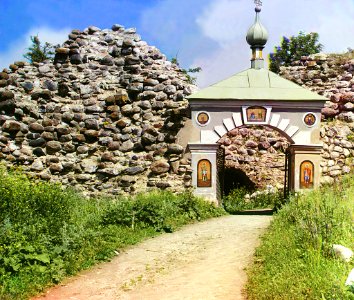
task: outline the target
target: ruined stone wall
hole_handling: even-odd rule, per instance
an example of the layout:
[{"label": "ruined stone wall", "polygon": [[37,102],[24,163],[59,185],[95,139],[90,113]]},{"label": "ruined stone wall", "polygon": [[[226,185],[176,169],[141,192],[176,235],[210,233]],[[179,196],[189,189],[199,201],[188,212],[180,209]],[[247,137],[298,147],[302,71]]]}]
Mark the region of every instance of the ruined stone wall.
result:
[{"label": "ruined stone wall", "polygon": [[26,173],[41,179],[60,182],[67,186],[72,186],[89,194],[100,192],[111,194],[129,194],[144,191],[152,187],[169,188],[174,191],[181,190],[190,185],[190,162],[183,158],[184,147],[175,143],[178,131],[183,127],[188,115],[186,96],[192,93],[194,87],[188,83],[184,73],[176,65],[169,62],[159,50],[143,41],[133,28],[125,29],[121,26],[115,24],[111,30],[101,30],[95,27],[90,27],[82,31],[74,30],[69,34],[69,38],[56,52],[54,62],[48,62],[30,64],[22,62],[16,62],[0,73],[0,160],[8,165],[20,165]]},{"label": "ruined stone wall", "polygon": [[[33,63],[16,62],[0,73],[0,160],[8,166],[18,165],[30,176],[74,187],[90,195],[98,193],[115,194],[131,194],[145,191],[151,188],[167,188],[173,191],[180,191],[191,185],[191,172],[190,161],[185,154],[185,139],[178,134],[189,119],[187,96],[194,92],[195,86],[189,84],[185,75],[176,65],[169,62],[159,50],[142,41],[134,29],[127,29],[115,24],[111,30],[90,27],[82,31],[74,30],[69,34],[69,38],[56,52],[54,62]],[[323,181],[332,182],[334,178],[350,171],[353,165],[354,61],[336,59],[322,55],[304,58],[293,66],[282,70],[281,75],[309,89],[329,97],[323,112],[324,119],[334,118],[333,123],[323,123],[321,137],[325,144],[322,163]],[[284,165],[284,150],[287,146],[287,141],[277,133],[266,128],[243,128],[233,130],[219,141],[226,150],[226,166],[243,170],[260,189],[268,185],[281,187],[283,183]]]},{"label": "ruined stone wall", "polygon": [[328,55],[320,53],[306,57],[302,57],[300,61],[293,62],[293,66],[281,69],[280,75],[302,86],[329,98],[322,110],[322,121],[321,138],[324,144],[324,148],[322,152],[322,182],[327,182],[331,183],[336,178],[349,172],[353,169],[354,141],[354,53],[348,53],[340,55]]}]

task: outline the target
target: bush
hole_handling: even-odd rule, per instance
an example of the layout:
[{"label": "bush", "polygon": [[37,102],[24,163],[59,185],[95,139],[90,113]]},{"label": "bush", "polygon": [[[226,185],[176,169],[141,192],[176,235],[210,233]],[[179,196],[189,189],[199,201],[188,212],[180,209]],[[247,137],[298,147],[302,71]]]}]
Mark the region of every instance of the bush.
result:
[{"label": "bush", "polygon": [[280,45],[275,47],[275,51],[269,54],[269,69],[275,73],[279,73],[280,67],[285,66],[290,66],[292,62],[296,61],[301,59],[301,56],[307,56],[311,54],[315,54],[323,50],[323,45],[319,43],[319,37],[318,33],[312,33],[306,34],[303,32],[299,32],[298,36],[292,36],[288,38],[284,36],[281,41]]},{"label": "bush", "polygon": [[297,197],[293,197],[279,212],[272,223],[269,232],[262,238],[262,244],[256,251],[255,263],[249,271],[249,280],[247,288],[249,299],[354,299],[354,295],[344,287],[345,280],[354,263],[347,264],[334,257],[332,249],[332,244],[342,244],[350,248],[354,246],[353,236],[354,232],[353,223],[354,211],[353,207],[354,201],[354,175],[345,179],[340,183],[322,188]]},{"label": "bush", "polygon": [[140,195],[135,198],[110,200],[106,199],[88,199],[83,197],[71,190],[64,189],[59,185],[31,181],[26,177],[17,172],[7,173],[4,168],[0,169],[0,299],[25,299],[29,296],[40,291],[47,286],[60,281],[64,278],[101,261],[109,259],[115,255],[115,250],[124,246],[134,244],[161,231],[171,231],[184,224],[224,214],[223,210],[188,194],[177,196],[167,192],[157,192]]}]

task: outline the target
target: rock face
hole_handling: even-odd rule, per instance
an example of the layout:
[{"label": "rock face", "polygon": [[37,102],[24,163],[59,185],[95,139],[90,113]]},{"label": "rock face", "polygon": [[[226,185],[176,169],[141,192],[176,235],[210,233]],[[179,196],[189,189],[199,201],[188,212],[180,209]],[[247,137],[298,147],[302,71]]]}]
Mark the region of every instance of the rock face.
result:
[{"label": "rock face", "polygon": [[121,26],[115,24],[111,30],[102,30],[96,27],[90,27],[82,31],[74,30],[69,34],[69,38],[57,51],[53,62],[36,63],[32,65],[21,62],[13,63],[11,70],[5,69],[0,74],[0,159],[8,165],[22,165],[25,172],[42,179],[61,182],[67,186],[72,186],[89,194],[100,192],[108,194],[128,194],[145,191],[152,187],[169,188],[174,191],[181,190],[190,185],[190,162],[185,159],[179,163],[184,154],[184,148],[176,143],[177,134],[187,119],[187,102],[185,98],[196,88],[189,84],[185,75],[176,65],[169,62],[159,50],[142,41],[134,29],[125,29]]}]

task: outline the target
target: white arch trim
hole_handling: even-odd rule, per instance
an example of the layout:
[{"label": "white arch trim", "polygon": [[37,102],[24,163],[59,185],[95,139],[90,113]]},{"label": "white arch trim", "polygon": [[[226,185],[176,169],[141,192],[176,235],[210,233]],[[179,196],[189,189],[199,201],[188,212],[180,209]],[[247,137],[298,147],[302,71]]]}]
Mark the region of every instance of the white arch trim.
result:
[{"label": "white arch trim", "polygon": [[[218,140],[228,132],[236,128],[244,125],[242,118],[241,113],[233,113],[232,118],[227,118],[223,119],[222,124],[214,127],[214,130],[201,130],[200,141],[201,143],[210,144],[214,144],[218,142]],[[261,124],[264,125],[269,125],[273,127],[278,129],[285,134],[291,138],[299,131],[299,127],[290,124],[290,119],[281,119],[281,116],[278,114],[272,114],[269,124]]]}]

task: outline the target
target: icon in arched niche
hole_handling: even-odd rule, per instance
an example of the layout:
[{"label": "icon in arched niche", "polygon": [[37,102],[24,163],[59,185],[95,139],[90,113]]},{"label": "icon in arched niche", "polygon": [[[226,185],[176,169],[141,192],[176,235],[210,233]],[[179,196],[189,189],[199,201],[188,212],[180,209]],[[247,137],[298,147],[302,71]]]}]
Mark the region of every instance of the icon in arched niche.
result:
[{"label": "icon in arched niche", "polygon": [[206,159],[203,159],[198,162],[197,171],[198,171],[197,180],[197,186],[200,187],[211,187],[212,181],[212,175],[211,170],[212,172],[212,167],[210,161]]},{"label": "icon in arched niche", "polygon": [[301,163],[300,168],[300,188],[303,189],[309,189],[313,188],[314,165],[313,164],[311,161],[305,161]]},{"label": "icon in arched niche", "polygon": [[199,125],[204,126],[208,124],[210,119],[209,114],[205,112],[202,112],[198,113],[197,117],[197,121]]},{"label": "icon in arched niche", "polygon": [[247,107],[246,114],[247,118],[247,122],[256,122],[254,123],[260,122],[264,122],[266,121],[267,109],[263,107],[259,106],[253,106],[248,108]]},{"label": "icon in arched niche", "polygon": [[306,115],[305,113],[304,120],[303,118],[305,124],[310,127],[314,125],[316,122],[316,118],[315,114],[311,113],[307,113]]}]

